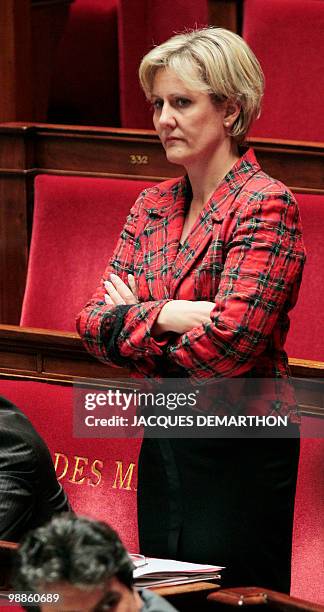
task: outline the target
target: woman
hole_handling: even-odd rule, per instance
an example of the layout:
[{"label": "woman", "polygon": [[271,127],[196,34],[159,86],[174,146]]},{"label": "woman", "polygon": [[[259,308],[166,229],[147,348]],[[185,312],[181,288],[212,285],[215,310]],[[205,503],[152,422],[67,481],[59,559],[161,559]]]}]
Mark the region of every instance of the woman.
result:
[{"label": "woman", "polygon": [[[283,348],[289,325],[288,312],[296,302],[304,259],[304,253],[298,209],[293,196],[283,184],[267,176],[260,168],[251,149],[242,154],[239,148],[253,120],[258,117],[263,89],[263,75],[257,59],[240,36],[219,28],[207,28],[175,36],[145,55],[140,67],[141,84],[153,107],[153,122],[170,162],[185,166],[186,177],[169,180],[143,192],[132,208],[113,256],[96,293],[80,315],[78,329],[87,348],[99,359],[121,365],[127,364],[147,376],[188,376],[196,382],[223,377],[287,378],[288,374],[287,358]],[[144,554],[226,565],[223,585],[256,584],[289,592],[292,521],[299,448],[299,439],[152,440],[144,438],[139,465],[139,525],[141,549]],[[273,408],[289,415],[292,431],[296,434],[298,418],[285,402]]]}]

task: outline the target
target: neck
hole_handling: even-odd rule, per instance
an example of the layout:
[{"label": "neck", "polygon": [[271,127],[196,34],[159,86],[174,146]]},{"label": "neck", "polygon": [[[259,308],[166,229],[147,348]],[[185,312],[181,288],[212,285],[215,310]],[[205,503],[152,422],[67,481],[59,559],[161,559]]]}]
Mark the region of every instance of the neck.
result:
[{"label": "neck", "polygon": [[193,164],[188,164],[187,171],[191,185],[193,197],[192,198],[192,207],[199,212],[204,206],[223,179],[240,157],[236,143],[231,139],[227,138],[217,150],[212,155],[209,159],[205,159],[199,160]]}]

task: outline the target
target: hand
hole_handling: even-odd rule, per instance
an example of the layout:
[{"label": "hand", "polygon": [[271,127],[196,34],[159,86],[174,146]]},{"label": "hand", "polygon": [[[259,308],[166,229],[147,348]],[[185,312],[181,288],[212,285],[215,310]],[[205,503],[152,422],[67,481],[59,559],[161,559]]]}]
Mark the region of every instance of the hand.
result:
[{"label": "hand", "polygon": [[182,334],[187,332],[193,328],[202,324],[211,322],[210,314],[215,305],[213,302],[203,301],[173,300],[166,303],[161,310],[152,331],[153,336],[162,334],[170,331],[178,334]]},{"label": "hand", "polygon": [[123,304],[129,305],[138,303],[137,293],[134,276],[130,274],[128,276],[129,287],[115,274],[110,274],[110,281],[105,281],[104,284],[107,294],[104,295],[106,304],[110,304],[115,306]]}]

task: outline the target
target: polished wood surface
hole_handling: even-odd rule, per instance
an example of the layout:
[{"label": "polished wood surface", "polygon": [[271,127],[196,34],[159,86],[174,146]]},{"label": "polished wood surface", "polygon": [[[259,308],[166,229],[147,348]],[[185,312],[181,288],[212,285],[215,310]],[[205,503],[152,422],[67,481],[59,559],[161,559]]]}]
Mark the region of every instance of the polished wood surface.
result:
[{"label": "polished wood surface", "polygon": [[[132,389],[136,383],[136,379],[131,379],[131,370],[114,367],[100,363],[87,352],[77,334],[52,330],[28,328],[13,326],[0,325],[0,377],[6,377],[20,379],[41,380],[45,382],[72,384],[77,381],[98,385],[106,385],[108,380],[111,387],[128,387],[130,379]],[[298,403],[300,407],[301,414],[315,416],[324,417],[324,363],[298,360],[290,360],[290,364]]]},{"label": "polished wood surface", "polygon": [[241,34],[242,28],[243,0],[208,0],[209,24],[219,27],[223,27],[239,34]]},{"label": "polished wood surface", "polygon": [[217,584],[210,582],[197,582],[192,584],[173,586],[155,587],[152,590],[169,601],[179,612],[206,612],[211,610],[210,602],[207,599],[207,595],[215,592],[220,588]]},{"label": "polished wood surface", "polygon": [[[167,162],[163,148],[154,130],[136,130],[120,128],[104,128],[24,123],[0,123],[0,174],[17,176],[42,172],[69,175],[112,177],[120,176],[140,179],[161,180],[183,174],[183,169]],[[323,172],[324,150],[324,143],[316,143],[292,141],[281,141],[263,138],[251,138],[247,141],[254,149],[259,161],[266,172],[285,182],[289,188],[296,192],[324,194],[324,176]]]},{"label": "polished wood surface", "polygon": [[281,593],[267,589],[263,589],[259,587],[239,587],[235,588],[223,589],[208,595],[208,601],[215,604],[215,610],[217,605],[222,604],[234,606],[266,606],[271,609],[281,610],[285,612],[291,611],[292,612],[302,611],[307,612],[324,612],[324,605],[318,604],[297,598]]}]

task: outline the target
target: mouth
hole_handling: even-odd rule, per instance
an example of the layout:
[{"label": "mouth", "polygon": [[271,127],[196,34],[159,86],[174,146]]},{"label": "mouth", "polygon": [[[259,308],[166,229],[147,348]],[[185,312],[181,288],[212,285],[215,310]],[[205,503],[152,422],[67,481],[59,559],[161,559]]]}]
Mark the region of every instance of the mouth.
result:
[{"label": "mouth", "polygon": [[165,144],[173,143],[178,142],[180,142],[184,139],[176,137],[170,137],[172,136],[165,138]]}]

